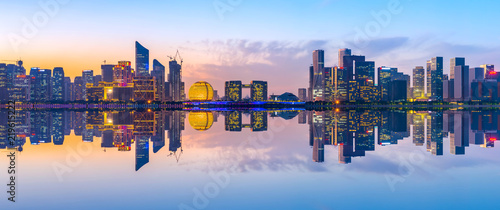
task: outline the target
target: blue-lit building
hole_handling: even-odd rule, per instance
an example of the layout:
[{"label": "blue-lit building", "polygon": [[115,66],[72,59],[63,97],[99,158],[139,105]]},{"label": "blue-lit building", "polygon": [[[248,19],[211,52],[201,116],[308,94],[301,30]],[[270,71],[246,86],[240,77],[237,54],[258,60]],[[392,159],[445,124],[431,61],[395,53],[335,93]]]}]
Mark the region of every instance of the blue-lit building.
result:
[{"label": "blue-lit building", "polygon": [[66,89],[64,89],[64,71],[62,67],[57,67],[53,69],[52,86],[52,100],[60,102],[64,100],[64,98]]},{"label": "blue-lit building", "polygon": [[155,78],[156,82],[155,92],[156,92],[155,96],[156,96],[155,100],[158,101],[165,101],[165,66],[161,64],[158,60],[154,59],[153,62],[153,69],[151,72],[151,76],[153,76]]},{"label": "blue-lit building", "polygon": [[443,57],[436,57],[432,58],[430,63],[431,89],[430,87],[431,92],[430,97],[432,100],[441,101],[443,100],[443,82],[442,84],[443,76]]},{"label": "blue-lit building", "polygon": [[135,76],[149,76],[149,50],[136,41],[135,43],[136,55],[136,71]]},{"label": "blue-lit building", "polygon": [[51,101],[52,99],[52,80],[51,82],[52,77],[51,72],[53,71],[46,69],[35,69],[37,70],[32,69],[31,82],[30,92],[31,96],[31,100],[37,102],[42,102]]}]

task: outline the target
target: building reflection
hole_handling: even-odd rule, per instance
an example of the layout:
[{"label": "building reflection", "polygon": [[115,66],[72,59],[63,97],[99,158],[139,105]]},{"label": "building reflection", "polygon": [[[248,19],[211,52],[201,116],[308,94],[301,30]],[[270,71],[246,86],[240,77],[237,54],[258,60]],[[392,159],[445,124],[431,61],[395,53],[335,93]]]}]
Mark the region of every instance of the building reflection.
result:
[{"label": "building reflection", "polygon": [[246,129],[252,132],[266,132],[268,128],[268,118],[281,118],[285,120],[297,119],[299,125],[309,125],[309,145],[312,150],[312,161],[317,162],[325,162],[325,154],[330,146],[338,150],[338,162],[344,164],[351,163],[355,157],[364,157],[366,153],[375,151],[377,147],[397,145],[400,140],[411,139],[415,147],[425,147],[430,154],[437,156],[444,155],[444,141],[448,140],[451,155],[465,155],[468,147],[477,146],[491,149],[500,138],[500,111],[462,111],[450,110],[441,112],[392,110],[388,111],[362,111],[358,110],[310,111],[277,110],[267,111],[238,110],[234,111],[195,111],[191,112],[181,111],[88,111],[84,112],[68,111],[16,111],[16,140],[12,146],[8,138],[7,110],[0,110],[0,149],[16,148],[21,152],[28,138],[31,145],[50,144],[58,146],[64,145],[66,136],[70,135],[72,130],[76,136],[81,137],[82,142],[94,142],[94,137],[100,138],[103,151],[112,150],[127,152],[135,151],[135,171],[143,168],[149,163],[151,153],[157,153],[168,145],[168,155],[179,161],[182,154],[182,133],[185,129],[186,117],[194,130],[204,132],[212,128],[220,116],[224,116],[224,130],[228,132],[240,132]]},{"label": "building reflection", "polygon": [[[473,112],[455,111],[434,112],[422,111],[358,111],[354,110],[346,111],[337,111],[312,112],[303,115],[299,122],[308,121],[310,137],[309,143],[312,148],[312,161],[317,162],[325,162],[325,145],[332,145],[338,149],[338,162],[344,164],[352,163],[352,157],[363,157],[368,152],[375,150],[376,143],[380,146],[388,146],[398,144],[399,141],[409,137],[411,131],[413,143],[417,146],[425,146],[430,154],[437,156],[443,156],[444,138],[448,136],[450,144],[450,153],[454,155],[464,155],[467,147],[471,144],[487,148],[494,147],[494,142],[498,140],[500,127],[499,123],[500,111],[477,111]],[[308,120],[302,119],[308,116]]]}]

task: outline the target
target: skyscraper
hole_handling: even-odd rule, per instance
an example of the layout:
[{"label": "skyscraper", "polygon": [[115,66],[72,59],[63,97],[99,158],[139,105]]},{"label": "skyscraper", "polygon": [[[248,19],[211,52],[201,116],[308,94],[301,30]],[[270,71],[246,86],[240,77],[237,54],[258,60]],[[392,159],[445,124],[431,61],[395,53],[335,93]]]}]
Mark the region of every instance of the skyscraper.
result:
[{"label": "skyscraper", "polygon": [[129,61],[119,61],[117,65],[113,68],[113,76],[114,82],[116,82],[120,84],[118,85],[123,87],[128,86],[129,83],[132,83],[132,78],[134,74],[134,72],[131,66],[131,62]]},{"label": "skyscraper", "polygon": [[485,79],[490,79],[489,76],[490,76],[490,72],[494,71],[494,65],[492,64],[486,64],[479,66],[484,69],[485,75]]},{"label": "skyscraper", "polygon": [[252,81],[251,84],[251,97],[252,101],[265,101],[269,98],[267,98],[268,94],[268,83],[265,81]]},{"label": "skyscraper", "polygon": [[469,72],[469,66],[455,66],[454,69],[455,69],[454,74],[455,74],[454,85],[454,98],[459,101],[469,100],[470,98],[470,93]]},{"label": "skyscraper", "polygon": [[63,80],[63,91],[64,95],[63,97],[63,101],[72,101],[72,100],[71,96],[73,92],[71,88],[71,81],[70,77],[64,77]]},{"label": "skyscraper", "polygon": [[443,57],[435,57],[431,59],[431,97],[433,100],[440,101],[443,99],[443,86],[442,82],[443,76]]},{"label": "skyscraper", "polygon": [[424,91],[425,83],[425,72],[424,67],[420,66],[418,66],[413,69],[413,82],[414,92],[413,94],[414,98],[423,98],[425,95],[425,89]]},{"label": "skyscraper", "polygon": [[432,84],[431,79],[431,65],[432,65],[431,61],[427,61],[426,66],[426,94],[427,98],[430,98],[431,96],[431,88]]},{"label": "skyscraper", "polygon": [[84,70],[82,73],[82,78],[83,82],[82,87],[83,100],[84,100],[88,99],[86,97],[87,94],[86,89],[87,84],[94,84],[94,79],[93,70]]},{"label": "skyscraper", "polygon": [[156,83],[156,88],[155,86],[156,92],[156,99],[154,100],[161,101],[165,101],[165,86],[164,88],[165,82],[165,66],[161,64],[158,60],[154,59],[153,62],[153,69],[151,73],[151,76],[155,77]]},{"label": "skyscraper", "polygon": [[115,66],[116,65],[108,64],[104,64],[106,65],[101,65],[101,69],[102,81],[107,82],[112,82],[114,81],[113,74],[113,69]]},{"label": "skyscraper", "polygon": [[338,66],[341,67],[345,67],[344,64],[344,56],[351,56],[351,49],[345,48],[343,49],[339,49],[339,53],[338,62],[339,62]]},{"label": "skyscraper", "polygon": [[53,69],[52,88],[52,96],[54,101],[58,101],[60,102],[64,100],[65,93],[64,84],[64,71],[62,67],[57,67]]},{"label": "skyscraper", "polygon": [[85,87],[84,84],[82,77],[78,76],[74,78],[73,91],[73,100],[77,101],[84,100],[84,91],[83,91]]},{"label": "skyscraper", "polygon": [[149,50],[136,41],[135,43],[136,55],[136,72],[135,76],[149,76]]},{"label": "skyscraper", "polygon": [[390,101],[390,98],[389,91],[391,87],[390,82],[391,82],[392,72],[390,68],[386,67],[382,67],[378,68],[378,82],[377,80],[378,86],[382,87],[381,88],[381,92],[382,98],[381,96],[382,101]]},{"label": "skyscraper", "polygon": [[182,82],[182,66],[177,62],[178,61],[174,59],[170,61],[169,62],[169,69],[168,80],[169,86],[170,86],[168,95],[171,100],[176,101],[180,101],[184,100],[185,93],[184,90]]},{"label": "skyscraper", "polygon": [[450,59],[450,75],[449,79],[455,79],[454,73],[456,65],[457,66],[465,66],[465,58],[457,57]]},{"label": "skyscraper", "polygon": [[51,70],[45,69],[38,69],[36,76],[32,77],[31,84],[31,100],[33,101],[42,102],[51,101],[52,99],[52,93]]},{"label": "skyscraper", "polygon": [[155,84],[156,82],[153,76],[136,76],[134,78],[133,76],[134,90],[134,100],[137,101],[154,101],[155,99]]},{"label": "skyscraper", "polygon": [[313,85],[311,88],[312,90],[313,100],[320,101],[324,100],[324,97],[323,93],[324,89],[323,79],[324,59],[324,51],[322,50],[315,50],[313,53],[313,74],[314,72],[313,81]]},{"label": "skyscraper", "polygon": [[363,80],[373,84],[375,83],[375,62],[371,61],[361,61],[355,63],[355,79],[358,80]]}]

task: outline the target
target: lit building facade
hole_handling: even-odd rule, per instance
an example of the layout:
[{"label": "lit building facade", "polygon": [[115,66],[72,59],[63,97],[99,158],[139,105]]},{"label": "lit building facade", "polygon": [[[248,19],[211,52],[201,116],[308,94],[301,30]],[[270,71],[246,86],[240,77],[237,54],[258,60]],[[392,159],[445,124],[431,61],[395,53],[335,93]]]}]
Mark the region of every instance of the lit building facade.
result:
[{"label": "lit building facade", "polygon": [[137,101],[146,101],[150,102],[155,100],[156,99],[155,95],[155,91],[156,83],[155,78],[151,76],[135,76],[137,77],[133,77],[134,91],[134,100]]},{"label": "lit building facade", "polygon": [[423,66],[418,66],[413,69],[413,98],[420,99],[426,98],[425,97],[425,70]]},{"label": "lit building facade", "polygon": [[65,93],[66,89],[64,89],[64,72],[63,68],[59,67],[55,67],[53,71],[52,84],[52,92],[53,96],[52,96],[54,101],[58,101],[60,102],[64,100]]}]

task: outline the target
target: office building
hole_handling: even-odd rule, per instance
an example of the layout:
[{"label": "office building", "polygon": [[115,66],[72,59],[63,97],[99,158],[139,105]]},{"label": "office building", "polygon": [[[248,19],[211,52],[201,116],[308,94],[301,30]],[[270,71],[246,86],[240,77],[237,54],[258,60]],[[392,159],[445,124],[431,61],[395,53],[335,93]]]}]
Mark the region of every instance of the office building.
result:
[{"label": "office building", "polygon": [[134,71],[131,66],[131,62],[129,61],[120,61],[119,60],[118,65],[114,66],[113,71],[113,76],[114,82],[115,82],[119,83],[117,85],[124,87],[129,86],[131,86],[132,80],[133,74],[134,76]]},{"label": "office building", "polygon": [[418,66],[413,69],[413,98],[420,99],[424,98],[425,96],[425,70],[423,66]]},{"label": "office building", "polygon": [[64,72],[63,68],[59,67],[55,67],[53,71],[52,84],[52,96],[54,101],[62,102],[64,99],[66,89],[64,89]]},{"label": "office building", "polygon": [[151,72],[151,76],[155,77],[156,82],[155,93],[156,98],[154,99],[157,101],[166,101],[165,94],[165,66],[161,64],[158,60],[154,59],[153,62],[153,69]]},{"label": "office building", "polygon": [[182,80],[182,66],[175,59],[170,61],[169,60],[169,65],[168,84],[169,86],[167,94],[171,101],[183,101],[185,98],[185,91],[184,86]]},{"label": "office building", "polygon": [[227,101],[241,101],[242,99],[242,86],[241,81],[226,81],[225,84],[225,96]]},{"label": "office building", "polygon": [[135,76],[134,78],[133,76],[134,90],[134,100],[136,101],[151,102],[155,100],[156,99],[155,95],[155,91],[156,83],[155,78],[151,76]]},{"label": "office building", "polygon": [[441,101],[443,98],[443,86],[442,82],[443,78],[443,57],[435,57],[431,59],[430,69],[431,71],[431,99],[435,100],[436,101]]},{"label": "office building", "polygon": [[265,81],[252,81],[251,84],[251,100],[254,101],[267,101],[268,93],[268,83]]},{"label": "office building", "polygon": [[117,65],[109,64],[103,64],[105,65],[101,65],[101,69],[102,81],[107,82],[112,82],[114,81],[113,74],[113,68]]},{"label": "office building", "polygon": [[135,43],[136,57],[136,71],[135,76],[149,76],[149,50],[136,41]]},{"label": "office building", "polygon": [[51,79],[52,75],[51,76],[52,71],[47,69],[38,69],[38,71],[34,74],[37,76],[33,76],[32,75],[30,91],[31,89],[31,100],[37,102],[44,102],[51,101],[52,99],[52,83]]},{"label": "office building", "polygon": [[485,65],[480,65],[480,68],[483,68],[485,73],[485,79],[494,79],[490,77],[492,76],[490,75],[494,75],[490,72],[495,72],[494,65],[492,64],[483,64]]},{"label": "office building", "polygon": [[469,73],[469,66],[455,66],[454,69],[455,69],[454,88],[454,96],[455,100],[460,101],[466,101],[470,100],[470,94]]},{"label": "office building", "polygon": [[460,66],[465,66],[465,58],[456,57],[451,59],[450,60],[450,74],[449,79],[455,79],[455,75],[454,77],[455,71],[455,67]]},{"label": "office building", "polygon": [[317,101],[323,101],[324,99],[324,83],[323,79],[324,59],[324,51],[322,50],[315,50],[313,53],[313,62],[312,71],[313,69],[312,86],[310,87],[312,90],[312,100]]},{"label": "office building", "polygon": [[351,49],[345,48],[343,49],[339,49],[338,62],[339,62],[338,66],[340,67],[344,67],[344,59],[342,59],[346,56],[351,56]]}]

